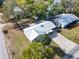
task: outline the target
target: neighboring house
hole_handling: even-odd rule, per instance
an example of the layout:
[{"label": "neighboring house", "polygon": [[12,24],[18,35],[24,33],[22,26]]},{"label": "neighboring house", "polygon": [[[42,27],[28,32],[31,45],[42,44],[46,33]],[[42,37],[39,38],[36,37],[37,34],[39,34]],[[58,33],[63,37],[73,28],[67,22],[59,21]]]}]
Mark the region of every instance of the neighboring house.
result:
[{"label": "neighboring house", "polygon": [[59,14],[61,15],[57,15],[55,20],[54,18],[53,21],[57,26],[58,27],[60,27],[65,28],[73,25],[76,24],[79,18],[73,14]]},{"label": "neighboring house", "polygon": [[39,35],[46,34],[53,32],[53,29],[57,27],[50,21],[45,21],[45,22],[37,24],[38,25],[32,26],[28,28],[23,29],[25,36],[30,40],[28,41],[32,41],[31,42],[39,36]]}]

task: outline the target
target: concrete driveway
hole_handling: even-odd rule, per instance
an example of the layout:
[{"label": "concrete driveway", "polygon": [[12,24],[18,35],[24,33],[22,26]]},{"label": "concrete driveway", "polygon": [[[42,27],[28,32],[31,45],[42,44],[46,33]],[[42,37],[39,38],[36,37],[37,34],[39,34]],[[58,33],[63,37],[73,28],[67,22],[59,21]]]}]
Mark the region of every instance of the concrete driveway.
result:
[{"label": "concrete driveway", "polygon": [[75,43],[66,38],[60,34],[56,32],[53,32],[53,33],[49,35],[52,40],[57,44],[58,44],[61,49],[67,54],[69,54],[73,56],[73,58],[77,59],[78,57],[79,59],[79,48],[78,44]]}]

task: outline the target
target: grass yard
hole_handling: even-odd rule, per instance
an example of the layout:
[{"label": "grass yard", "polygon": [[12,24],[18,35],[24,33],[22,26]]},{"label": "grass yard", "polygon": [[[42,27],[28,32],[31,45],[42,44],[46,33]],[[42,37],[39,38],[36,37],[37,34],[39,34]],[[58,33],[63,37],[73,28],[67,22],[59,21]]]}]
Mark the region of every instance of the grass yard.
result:
[{"label": "grass yard", "polygon": [[25,36],[22,31],[14,29],[11,29],[11,31],[10,29],[6,35],[6,37],[9,39],[6,39],[8,44],[9,49],[12,57],[12,59],[22,59],[22,54],[21,54],[23,50],[24,49],[28,46],[30,42],[28,40]]},{"label": "grass yard", "polygon": [[63,35],[70,40],[71,40],[79,44],[79,26],[76,26],[70,29],[61,29],[61,34]]}]

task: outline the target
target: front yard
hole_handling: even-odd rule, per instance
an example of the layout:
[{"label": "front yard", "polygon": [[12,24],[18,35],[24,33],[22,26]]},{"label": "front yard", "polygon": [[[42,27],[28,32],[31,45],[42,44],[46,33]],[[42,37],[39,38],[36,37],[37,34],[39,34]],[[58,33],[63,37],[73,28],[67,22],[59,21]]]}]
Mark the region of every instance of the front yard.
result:
[{"label": "front yard", "polygon": [[23,50],[24,49],[28,46],[30,42],[28,40],[24,35],[25,34],[21,31],[16,29],[12,29],[8,30],[8,33],[6,35],[6,39],[7,37],[6,42],[7,42],[10,53],[10,54],[12,57],[12,59],[22,59],[22,54],[21,54]]},{"label": "front yard", "polygon": [[[16,29],[12,29],[8,30],[8,32],[9,33],[5,34],[6,38],[6,42],[8,43],[6,43],[8,46],[10,54],[12,57],[12,59],[22,59],[22,52],[28,45],[29,47],[30,42],[28,40],[25,36],[23,32],[23,31]],[[52,59],[61,59],[62,55],[63,57],[63,52],[62,51],[56,43],[52,41],[51,43],[51,47],[52,45],[55,50],[54,51],[54,58]]]},{"label": "front yard", "polygon": [[71,40],[79,44],[79,26],[74,26],[73,28],[69,29],[61,29],[61,32],[60,33],[64,36],[70,40]]}]

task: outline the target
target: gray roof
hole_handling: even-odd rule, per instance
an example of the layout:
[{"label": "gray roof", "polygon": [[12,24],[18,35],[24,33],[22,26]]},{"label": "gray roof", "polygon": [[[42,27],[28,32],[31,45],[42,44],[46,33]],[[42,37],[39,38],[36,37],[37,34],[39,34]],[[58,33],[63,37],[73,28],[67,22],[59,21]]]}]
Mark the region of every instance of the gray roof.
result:
[{"label": "gray roof", "polygon": [[51,32],[52,31],[54,30],[51,30],[57,27],[50,21],[46,21],[41,23],[34,25],[36,26],[32,26],[28,28],[23,29],[25,36],[31,41],[32,41],[37,37],[42,34],[47,34]]},{"label": "gray roof", "polygon": [[61,24],[65,26],[73,22],[79,18],[73,14],[61,14],[56,16],[57,18],[58,19],[54,19],[55,24],[56,22],[60,24],[57,25]]}]

